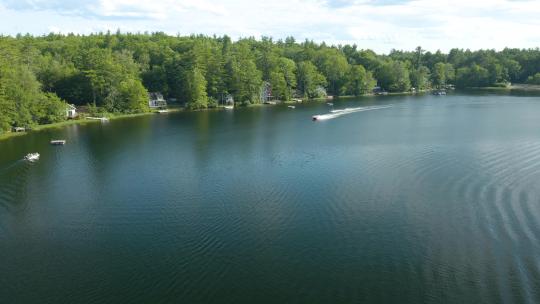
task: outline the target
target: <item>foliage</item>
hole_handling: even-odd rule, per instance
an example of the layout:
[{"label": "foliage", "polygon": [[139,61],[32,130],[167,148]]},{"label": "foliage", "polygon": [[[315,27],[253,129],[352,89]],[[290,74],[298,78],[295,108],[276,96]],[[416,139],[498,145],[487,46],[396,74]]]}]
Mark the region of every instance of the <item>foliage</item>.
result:
[{"label": "foliage", "polygon": [[540,85],[540,73],[537,73],[533,76],[529,76],[527,80],[527,83],[530,84]]},{"label": "foliage", "polygon": [[399,61],[395,61],[391,60],[386,62],[379,67],[376,72],[376,76],[379,82],[381,88],[390,92],[404,92],[409,90],[411,86],[410,82],[409,71],[405,63]]},{"label": "foliage", "polygon": [[371,73],[371,72],[365,70],[364,66],[358,65],[352,65],[349,70],[347,74],[347,82],[345,86],[345,93],[350,95],[359,96],[371,92],[375,86],[376,82]]},{"label": "foliage", "polygon": [[327,91],[332,95],[361,95],[371,92],[375,84],[388,91],[395,92],[407,91],[412,87],[425,89],[453,84],[459,87],[476,87],[500,85],[510,82],[540,84],[540,49],[477,50],[452,49],[446,54],[439,51],[431,52],[418,47],[411,51],[392,50],[388,55],[380,55],[370,50],[359,49],[357,45],[332,46],[311,41],[298,42],[292,37],[275,41],[267,36],[257,40],[251,37],[233,41],[227,36],[211,37],[201,35],[181,36],[169,36],[159,32],[148,34],[117,34],[98,33],[85,36],[52,34],[36,37],[19,35],[15,37],[0,36],[0,132],[16,126],[27,126],[64,120],[67,103],[78,105],[91,105],[90,109],[103,115],[105,111],[131,113],[148,111],[147,92],[160,92],[167,98],[175,98],[189,108],[198,109],[213,107],[226,96],[232,95],[239,104],[259,103],[262,84],[268,84],[274,98],[287,101],[294,97],[313,98],[325,96]]},{"label": "foliage", "polygon": [[430,86],[430,72],[428,68],[424,66],[420,66],[417,68],[412,70],[410,74],[411,86],[419,90],[423,90],[429,88]]}]

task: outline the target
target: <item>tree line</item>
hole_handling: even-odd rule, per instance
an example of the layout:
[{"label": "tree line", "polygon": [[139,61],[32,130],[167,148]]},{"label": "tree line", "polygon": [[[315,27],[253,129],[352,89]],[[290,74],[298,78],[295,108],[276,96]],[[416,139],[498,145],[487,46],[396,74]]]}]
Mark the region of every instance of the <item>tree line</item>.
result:
[{"label": "tree line", "polygon": [[510,82],[540,84],[540,49],[477,50],[452,49],[447,53],[426,51],[419,47],[412,51],[393,50],[388,54],[378,54],[368,49],[360,49],[355,45],[328,45],[307,40],[299,43],[292,36],[284,40],[245,38],[233,41],[228,36],[212,37],[200,35],[182,36],[171,36],[160,32],[148,34],[112,33],[108,32],[84,36],[73,34],[64,35],[52,34],[37,37],[29,35],[0,36],[0,130],[8,130],[13,127],[52,123],[65,120],[66,103],[87,106],[94,111],[117,113],[134,113],[148,111],[148,92],[160,92],[168,98],[173,98],[193,109],[213,107],[230,95],[238,105],[258,103],[269,94],[272,98],[285,101],[294,98],[318,98],[327,95],[360,95],[371,93],[376,85],[387,92],[407,92],[413,88],[420,90],[443,87],[450,84],[460,87],[476,87],[503,86]]}]

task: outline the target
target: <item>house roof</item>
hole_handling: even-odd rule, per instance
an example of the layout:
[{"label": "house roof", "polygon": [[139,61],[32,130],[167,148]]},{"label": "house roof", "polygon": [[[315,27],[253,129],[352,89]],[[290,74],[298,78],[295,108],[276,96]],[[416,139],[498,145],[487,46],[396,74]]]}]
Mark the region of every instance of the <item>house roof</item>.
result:
[{"label": "house roof", "polygon": [[164,100],[162,93],[158,92],[149,92],[148,95],[151,100]]}]

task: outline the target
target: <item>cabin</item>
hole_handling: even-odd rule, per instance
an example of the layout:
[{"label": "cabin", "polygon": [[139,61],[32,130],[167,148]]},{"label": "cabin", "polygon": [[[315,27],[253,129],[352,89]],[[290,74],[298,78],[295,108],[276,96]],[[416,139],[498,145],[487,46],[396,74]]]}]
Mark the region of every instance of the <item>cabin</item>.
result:
[{"label": "cabin", "polygon": [[273,99],[272,90],[272,85],[268,82],[263,82],[262,86],[261,84],[260,95],[260,100],[264,103],[266,103]]},{"label": "cabin", "polygon": [[149,99],[148,104],[150,108],[165,108],[167,105],[167,103],[162,94],[158,92],[150,92],[152,93],[148,93],[148,95]]},{"label": "cabin", "polygon": [[224,103],[227,105],[234,105],[234,99],[232,95],[231,94],[227,94],[224,99]]},{"label": "cabin", "polygon": [[14,127],[13,126],[12,131],[17,133],[18,132],[25,132],[26,130],[26,128],[22,127]]},{"label": "cabin", "polygon": [[69,119],[73,119],[77,117],[78,116],[75,105],[69,104],[68,103],[68,107],[66,109],[66,117]]},{"label": "cabin", "polygon": [[372,91],[373,94],[376,95],[386,95],[389,93],[387,92],[379,86],[375,86]]}]

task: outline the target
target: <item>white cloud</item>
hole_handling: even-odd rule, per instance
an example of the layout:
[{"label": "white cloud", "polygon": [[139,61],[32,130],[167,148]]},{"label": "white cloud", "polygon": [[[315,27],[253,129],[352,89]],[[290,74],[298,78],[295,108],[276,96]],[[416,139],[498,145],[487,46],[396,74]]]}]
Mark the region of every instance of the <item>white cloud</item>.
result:
[{"label": "white cloud", "polygon": [[[393,48],[400,49],[412,49],[419,45],[430,50],[447,50],[453,47],[468,48],[540,47],[540,22],[537,17],[540,12],[540,1],[484,0],[414,0],[410,1],[384,0],[287,0],[261,1],[237,0],[214,1],[210,0],[102,0],[84,1],[4,0],[0,14],[0,26],[6,33],[29,32],[40,34],[49,29],[62,32],[71,31],[86,33],[90,29],[121,29],[125,31],[163,31],[173,34],[179,33],[184,34],[198,33],[223,35],[227,34],[233,37],[258,36],[272,36],[277,39],[292,35],[299,40],[310,39],[332,43],[356,43],[362,48],[369,48],[386,52]],[[33,20],[33,22],[24,22],[20,20]]]}]

